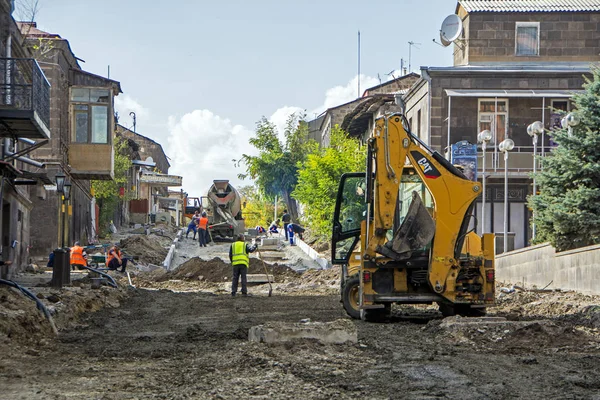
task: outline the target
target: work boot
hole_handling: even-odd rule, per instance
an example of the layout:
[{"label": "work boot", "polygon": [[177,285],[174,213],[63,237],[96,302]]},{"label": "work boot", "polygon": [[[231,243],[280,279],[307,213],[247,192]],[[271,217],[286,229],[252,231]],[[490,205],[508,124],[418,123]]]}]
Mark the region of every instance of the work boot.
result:
[{"label": "work boot", "polygon": [[231,296],[234,297],[236,296],[236,293],[231,293]]}]

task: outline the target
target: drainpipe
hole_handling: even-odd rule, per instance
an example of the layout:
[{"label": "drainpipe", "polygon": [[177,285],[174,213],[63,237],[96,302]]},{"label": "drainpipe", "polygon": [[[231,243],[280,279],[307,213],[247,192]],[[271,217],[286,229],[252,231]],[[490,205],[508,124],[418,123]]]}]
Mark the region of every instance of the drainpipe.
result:
[{"label": "drainpipe", "polygon": [[[14,158],[17,160],[36,167],[40,168],[44,168],[45,164],[23,156],[18,156]],[[10,139],[5,137],[4,141],[3,158],[10,156],[14,156],[15,153],[10,150]]]},{"label": "drainpipe", "polygon": [[428,97],[428,106],[427,104],[428,112],[428,127],[427,144],[432,148],[431,137],[431,133],[432,117],[431,113],[432,95],[432,81],[426,67],[421,69],[422,74],[422,78],[425,79],[428,84],[428,91],[427,89]]}]

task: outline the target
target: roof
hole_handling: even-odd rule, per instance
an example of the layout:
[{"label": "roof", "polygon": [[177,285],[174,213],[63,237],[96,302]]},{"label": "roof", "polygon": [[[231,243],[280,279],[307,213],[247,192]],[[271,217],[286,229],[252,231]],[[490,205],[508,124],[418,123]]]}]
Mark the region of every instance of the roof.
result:
[{"label": "roof", "polygon": [[502,97],[515,98],[519,97],[532,98],[571,98],[575,94],[583,92],[583,90],[558,90],[560,89],[552,90],[517,90],[503,89],[495,90],[473,89],[446,89],[445,92],[450,97],[476,97],[480,98],[485,97]]},{"label": "roof", "polygon": [[365,97],[369,95],[369,92],[386,86],[395,84],[401,81],[411,77],[416,78],[420,78],[420,75],[416,73],[412,72],[411,73],[398,77],[399,78],[394,78],[386,82],[381,83],[378,85],[371,87],[367,88],[363,93],[362,97]]},{"label": "roof", "polygon": [[460,5],[469,13],[484,12],[581,12],[600,11],[600,0],[459,0],[457,6],[457,12]]}]

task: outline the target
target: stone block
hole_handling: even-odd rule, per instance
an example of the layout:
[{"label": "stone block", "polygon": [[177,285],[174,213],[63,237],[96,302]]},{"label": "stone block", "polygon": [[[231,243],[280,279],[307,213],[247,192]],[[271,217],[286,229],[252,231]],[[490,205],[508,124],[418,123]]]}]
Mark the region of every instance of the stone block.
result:
[{"label": "stone block", "polygon": [[322,343],[331,344],[358,343],[357,331],[356,327],[352,321],[347,319],[332,321],[333,322],[314,322],[294,323],[272,322],[250,328],[248,337],[249,341],[268,343],[294,342],[302,339],[316,340]]},{"label": "stone block", "polygon": [[269,274],[270,275],[264,274],[247,274],[247,283],[250,284],[259,284],[271,282],[274,282],[274,276]]},{"label": "stone block", "polygon": [[279,244],[280,239],[276,238],[264,238],[262,239],[261,240],[261,246],[275,246]]}]

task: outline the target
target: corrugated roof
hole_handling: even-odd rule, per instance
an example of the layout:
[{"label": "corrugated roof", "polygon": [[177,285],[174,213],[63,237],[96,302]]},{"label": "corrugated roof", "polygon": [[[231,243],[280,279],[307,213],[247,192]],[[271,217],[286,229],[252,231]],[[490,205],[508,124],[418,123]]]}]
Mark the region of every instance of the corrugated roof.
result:
[{"label": "corrugated roof", "polygon": [[600,0],[459,0],[458,2],[468,13],[479,12],[579,12],[600,11]]}]

